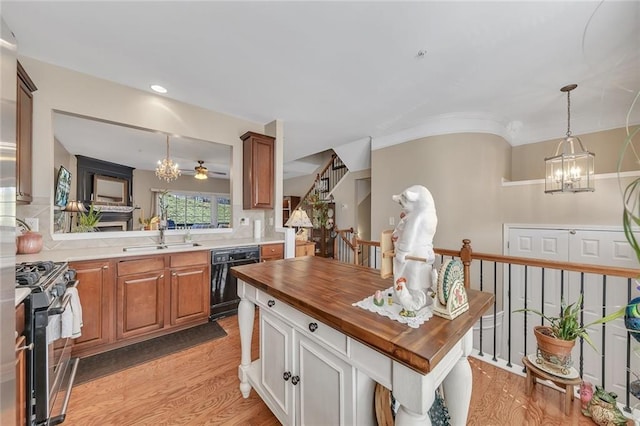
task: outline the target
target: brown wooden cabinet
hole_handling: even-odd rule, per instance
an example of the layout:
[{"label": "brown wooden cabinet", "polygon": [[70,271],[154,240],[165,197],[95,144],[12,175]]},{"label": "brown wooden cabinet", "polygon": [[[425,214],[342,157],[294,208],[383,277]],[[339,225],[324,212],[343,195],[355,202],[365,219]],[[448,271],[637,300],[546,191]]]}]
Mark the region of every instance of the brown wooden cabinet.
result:
[{"label": "brown wooden cabinet", "polygon": [[74,356],[80,356],[84,352],[90,351],[94,348],[111,343],[115,340],[114,325],[114,303],[115,297],[114,266],[110,260],[96,260],[94,261],[72,262],[68,266],[76,271],[76,278],[79,282],[78,289],[79,298],[83,308],[83,325],[80,336],[74,342],[73,352]]},{"label": "brown wooden cabinet", "polygon": [[272,244],[267,244],[261,245],[261,261],[263,262],[267,261],[283,259],[284,257],[284,244],[280,243],[276,243]]},{"label": "brown wooden cabinet", "polygon": [[26,337],[23,335],[25,327],[25,307],[23,302],[16,307],[16,320],[15,320],[17,336],[15,344],[16,360],[16,377],[15,381],[16,385],[16,425],[21,426],[25,426],[27,418],[27,389],[26,364],[27,358]]},{"label": "brown wooden cabinet", "polygon": [[300,197],[296,196],[283,196],[283,226],[286,226],[286,223],[293,211],[298,205],[300,201]]},{"label": "brown wooden cabinet", "polygon": [[332,229],[328,229],[323,227],[324,228],[313,228],[311,231],[311,238],[315,244],[315,252],[316,256],[324,257],[329,258],[333,258],[334,254],[334,241],[335,237],[332,234]]},{"label": "brown wooden cabinet", "polygon": [[32,200],[32,149],[33,93],[37,88],[19,62],[17,63],[18,83],[17,93],[16,149],[16,202],[20,204],[29,204]]},{"label": "brown wooden cabinet", "polygon": [[196,253],[188,253],[174,254],[170,256],[171,276],[171,286],[170,321],[171,325],[178,325],[208,318],[210,306],[209,285],[210,267],[209,256],[207,252],[198,252]]},{"label": "brown wooden cabinet", "polygon": [[243,209],[273,209],[274,205],[274,168],[275,138],[268,136],[252,132],[248,132],[241,136],[243,142]]},{"label": "brown wooden cabinet", "polygon": [[149,333],[164,328],[165,288],[165,260],[163,255],[144,258],[118,261],[118,270],[116,304],[116,339],[123,339]]},{"label": "brown wooden cabinet", "polygon": [[311,241],[303,241],[297,240],[296,243],[295,253],[295,257],[310,256],[315,256],[315,243]]}]

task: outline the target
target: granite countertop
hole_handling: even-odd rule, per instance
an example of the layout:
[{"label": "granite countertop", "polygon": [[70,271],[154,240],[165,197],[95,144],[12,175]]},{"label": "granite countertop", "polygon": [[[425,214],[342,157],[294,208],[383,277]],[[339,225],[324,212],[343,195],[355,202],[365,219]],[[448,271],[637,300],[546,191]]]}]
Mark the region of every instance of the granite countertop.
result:
[{"label": "granite countertop", "polygon": [[252,245],[259,245],[275,243],[284,243],[283,237],[276,237],[270,238],[266,237],[261,239],[247,238],[194,241],[199,246],[180,246],[180,243],[176,243],[168,242],[169,245],[175,244],[175,246],[158,250],[153,248],[156,244],[143,244],[150,249],[139,249],[131,251],[122,250],[127,247],[138,247],[142,244],[123,244],[119,246],[110,246],[91,248],[57,249],[44,250],[36,254],[32,254],[16,255],[16,263],[26,262],[41,261],[45,260],[58,262],[67,261],[78,261],[98,259],[115,258],[181,252],[209,250],[219,248],[236,247]]}]

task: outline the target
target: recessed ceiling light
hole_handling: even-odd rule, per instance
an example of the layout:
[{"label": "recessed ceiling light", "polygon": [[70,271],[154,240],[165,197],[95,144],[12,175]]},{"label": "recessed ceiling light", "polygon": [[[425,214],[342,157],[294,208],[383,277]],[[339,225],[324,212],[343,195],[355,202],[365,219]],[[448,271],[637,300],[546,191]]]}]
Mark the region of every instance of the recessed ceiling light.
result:
[{"label": "recessed ceiling light", "polygon": [[163,93],[161,94],[167,93],[167,89],[159,85],[154,84],[149,87],[152,89],[152,90],[158,93]]}]

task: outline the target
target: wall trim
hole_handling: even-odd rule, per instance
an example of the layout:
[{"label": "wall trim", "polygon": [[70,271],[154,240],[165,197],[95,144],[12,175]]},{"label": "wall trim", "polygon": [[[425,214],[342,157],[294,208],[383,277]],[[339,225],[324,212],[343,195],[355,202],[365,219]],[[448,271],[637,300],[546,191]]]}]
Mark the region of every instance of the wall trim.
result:
[{"label": "wall trim", "polygon": [[[594,177],[595,180],[612,179],[640,176],[640,171],[628,171],[628,172],[595,174]],[[502,181],[502,187],[516,186],[537,185],[544,185],[545,181],[544,179],[510,181],[503,178]]]}]

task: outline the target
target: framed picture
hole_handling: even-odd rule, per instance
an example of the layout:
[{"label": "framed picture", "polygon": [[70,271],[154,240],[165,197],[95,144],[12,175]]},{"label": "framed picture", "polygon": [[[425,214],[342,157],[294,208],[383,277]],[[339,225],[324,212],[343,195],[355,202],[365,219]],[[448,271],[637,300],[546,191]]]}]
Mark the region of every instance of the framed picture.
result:
[{"label": "framed picture", "polygon": [[64,208],[68,203],[71,185],[71,173],[67,169],[62,166],[60,166],[57,177],[54,201],[54,205]]}]

